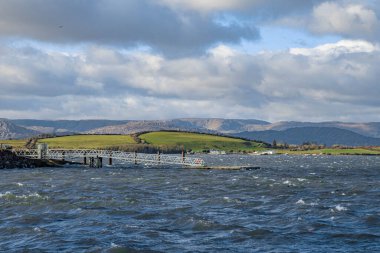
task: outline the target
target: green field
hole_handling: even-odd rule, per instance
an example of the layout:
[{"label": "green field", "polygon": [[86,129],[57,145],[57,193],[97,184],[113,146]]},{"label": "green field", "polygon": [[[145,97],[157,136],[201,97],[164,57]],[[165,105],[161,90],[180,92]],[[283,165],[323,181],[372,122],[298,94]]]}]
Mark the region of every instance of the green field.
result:
[{"label": "green field", "polygon": [[42,143],[47,143],[49,146],[49,148],[75,149],[102,149],[117,146],[132,144],[136,143],[130,135],[75,135],[73,136],[57,137],[53,138],[41,139],[37,142]]},{"label": "green field", "polygon": [[25,148],[25,146],[26,140],[0,140],[0,144],[6,144],[10,145],[15,148]]},{"label": "green field", "polygon": [[250,141],[226,137],[203,134],[180,132],[153,132],[140,135],[139,138],[145,141],[146,143],[156,145],[179,146],[183,146],[185,150],[191,150],[196,152],[200,152],[204,150],[211,150],[209,149],[222,150],[228,152],[251,151],[262,150],[264,149],[262,144]]},{"label": "green field", "polygon": [[[141,140],[150,146],[158,147],[167,150],[173,149],[178,150],[184,149],[199,152],[212,149],[219,150],[223,150],[227,152],[246,152],[260,150],[264,149],[262,145],[258,143],[239,139],[203,134],[179,132],[152,132],[138,136]],[[39,139],[37,143],[47,143],[50,148],[63,149],[103,149],[117,147],[133,147],[143,146],[143,144],[137,144],[135,140],[129,135],[73,135],[75,136],[55,137],[53,138]],[[3,141],[3,143],[9,144],[17,148],[23,148],[27,140],[12,140],[10,141]]]}]

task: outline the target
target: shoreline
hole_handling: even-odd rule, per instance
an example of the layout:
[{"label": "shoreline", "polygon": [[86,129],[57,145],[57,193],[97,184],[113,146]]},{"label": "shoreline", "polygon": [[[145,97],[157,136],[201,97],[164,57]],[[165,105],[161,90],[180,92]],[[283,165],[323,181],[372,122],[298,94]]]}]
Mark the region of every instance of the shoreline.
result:
[{"label": "shoreline", "polygon": [[0,169],[14,169],[35,168],[57,167],[61,167],[65,165],[65,164],[69,164],[71,162],[56,160],[45,160],[33,159],[22,157],[17,156],[13,153],[11,151],[5,150],[0,150]]}]

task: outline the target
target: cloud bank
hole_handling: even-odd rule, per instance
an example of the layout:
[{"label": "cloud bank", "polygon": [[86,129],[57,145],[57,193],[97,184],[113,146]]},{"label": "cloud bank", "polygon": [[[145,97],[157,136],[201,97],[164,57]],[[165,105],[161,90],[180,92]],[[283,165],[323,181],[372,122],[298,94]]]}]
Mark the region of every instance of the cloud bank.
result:
[{"label": "cloud bank", "polygon": [[[379,121],[380,107],[379,67],[380,63],[378,8],[369,1],[280,1],[247,0],[195,1],[159,0],[104,1],[98,0],[69,1],[15,0],[0,2],[0,116],[12,118],[63,118],[156,119],[183,117],[206,117],[257,118],[270,121],[287,120],[319,121],[324,120],[365,121]],[[278,50],[268,49],[262,52],[250,52],[240,47],[242,40],[254,42],[260,39],[261,26],[285,27],[320,36],[333,35],[338,36],[339,40],[312,47],[293,48]],[[33,41],[30,45],[24,41]]]}]

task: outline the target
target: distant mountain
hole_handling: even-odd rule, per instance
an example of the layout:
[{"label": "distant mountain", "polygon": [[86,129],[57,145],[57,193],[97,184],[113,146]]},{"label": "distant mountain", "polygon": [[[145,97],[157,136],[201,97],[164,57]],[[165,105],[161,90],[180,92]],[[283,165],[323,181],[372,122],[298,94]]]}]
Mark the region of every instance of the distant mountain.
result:
[{"label": "distant mountain", "polygon": [[44,120],[22,119],[17,120],[9,120],[13,123],[20,126],[42,133],[66,134],[69,133],[80,133],[88,131],[97,128],[108,126],[124,124],[128,122],[127,120],[121,121],[123,120],[63,120],[59,120],[55,121],[49,120]]},{"label": "distant mountain", "polygon": [[207,129],[213,131],[224,133],[233,133],[237,132],[248,131],[254,126],[266,126],[271,124],[271,123],[264,121],[253,119],[229,119],[211,118],[207,119],[193,118],[186,119],[181,119],[173,120],[173,122],[186,122],[194,127]]},{"label": "distant mountain", "polygon": [[[189,131],[209,133],[219,133],[231,135],[240,133],[254,137],[267,142],[272,142],[274,138],[279,140],[283,139],[289,143],[301,143],[305,141],[317,141],[322,144],[337,144],[337,143],[349,145],[362,145],[362,143],[377,143],[372,139],[362,139],[365,137],[380,138],[380,122],[364,123],[328,122],[319,122],[321,123],[286,121],[273,123],[252,119],[232,119],[210,118],[180,118],[182,119],[162,120],[59,120],[55,121],[47,120],[36,120],[30,119],[10,120],[6,121],[13,124],[13,129],[18,125],[20,131],[15,130],[6,132],[4,129],[3,134],[1,138],[20,138],[14,136],[23,136],[28,137],[44,133],[49,133],[60,135],[78,133],[101,134],[127,134],[145,131],[172,130]],[[340,136],[346,136],[336,140],[335,135]],[[315,130],[323,127],[323,130]],[[338,131],[337,129],[349,131]],[[353,137],[353,133],[358,134]],[[307,133],[305,129],[309,129]]]},{"label": "distant mountain", "polygon": [[380,138],[380,122],[360,123],[338,122],[307,122],[285,121],[281,121],[283,122],[278,122],[265,125],[252,125],[248,127],[249,129],[244,131],[259,131],[274,130],[281,131],[293,128],[302,127],[329,127],[349,130],[362,135],[371,137]]},{"label": "distant mountain", "polygon": [[132,121],[125,124],[121,125],[108,126],[91,130],[85,133],[92,134],[130,134],[140,132],[150,131],[171,130],[186,131],[209,132],[213,132],[209,130],[201,127],[197,127],[193,125],[186,122],[174,122],[170,120],[169,121],[165,121],[159,120],[161,121]]},{"label": "distant mountain", "polygon": [[297,144],[301,144],[305,142],[312,142],[329,146],[336,144],[351,146],[380,146],[380,138],[376,138],[364,136],[348,130],[330,127],[299,127],[287,129],[283,131],[269,130],[265,131],[245,132],[234,134],[236,136],[250,139],[263,141],[271,143],[275,140],[279,143]]},{"label": "distant mountain", "polygon": [[34,135],[38,135],[39,133],[35,131],[31,130],[18,126],[14,124],[8,120],[4,119],[0,119],[0,140],[13,139],[20,139],[29,137]]},{"label": "distant mountain", "polygon": [[108,126],[91,130],[86,133],[95,134],[127,134],[146,131],[173,130],[189,131],[193,131],[209,133],[231,133],[245,131],[251,125],[262,125],[271,124],[268,122],[257,120],[250,120],[228,119],[202,119],[190,118],[188,119],[160,120],[150,121],[131,121],[125,124],[112,126]]}]

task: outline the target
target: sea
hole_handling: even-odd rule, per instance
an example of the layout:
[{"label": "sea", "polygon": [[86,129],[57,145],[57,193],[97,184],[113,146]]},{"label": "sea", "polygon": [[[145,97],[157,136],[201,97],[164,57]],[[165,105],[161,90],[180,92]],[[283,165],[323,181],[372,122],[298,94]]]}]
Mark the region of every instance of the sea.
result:
[{"label": "sea", "polygon": [[380,252],[380,156],[292,156],[204,155],[203,159],[210,165],[255,165],[261,169],[248,171],[200,170],[170,166],[133,166],[121,163],[96,169],[75,165],[57,168],[0,170],[0,252],[245,252]]}]

